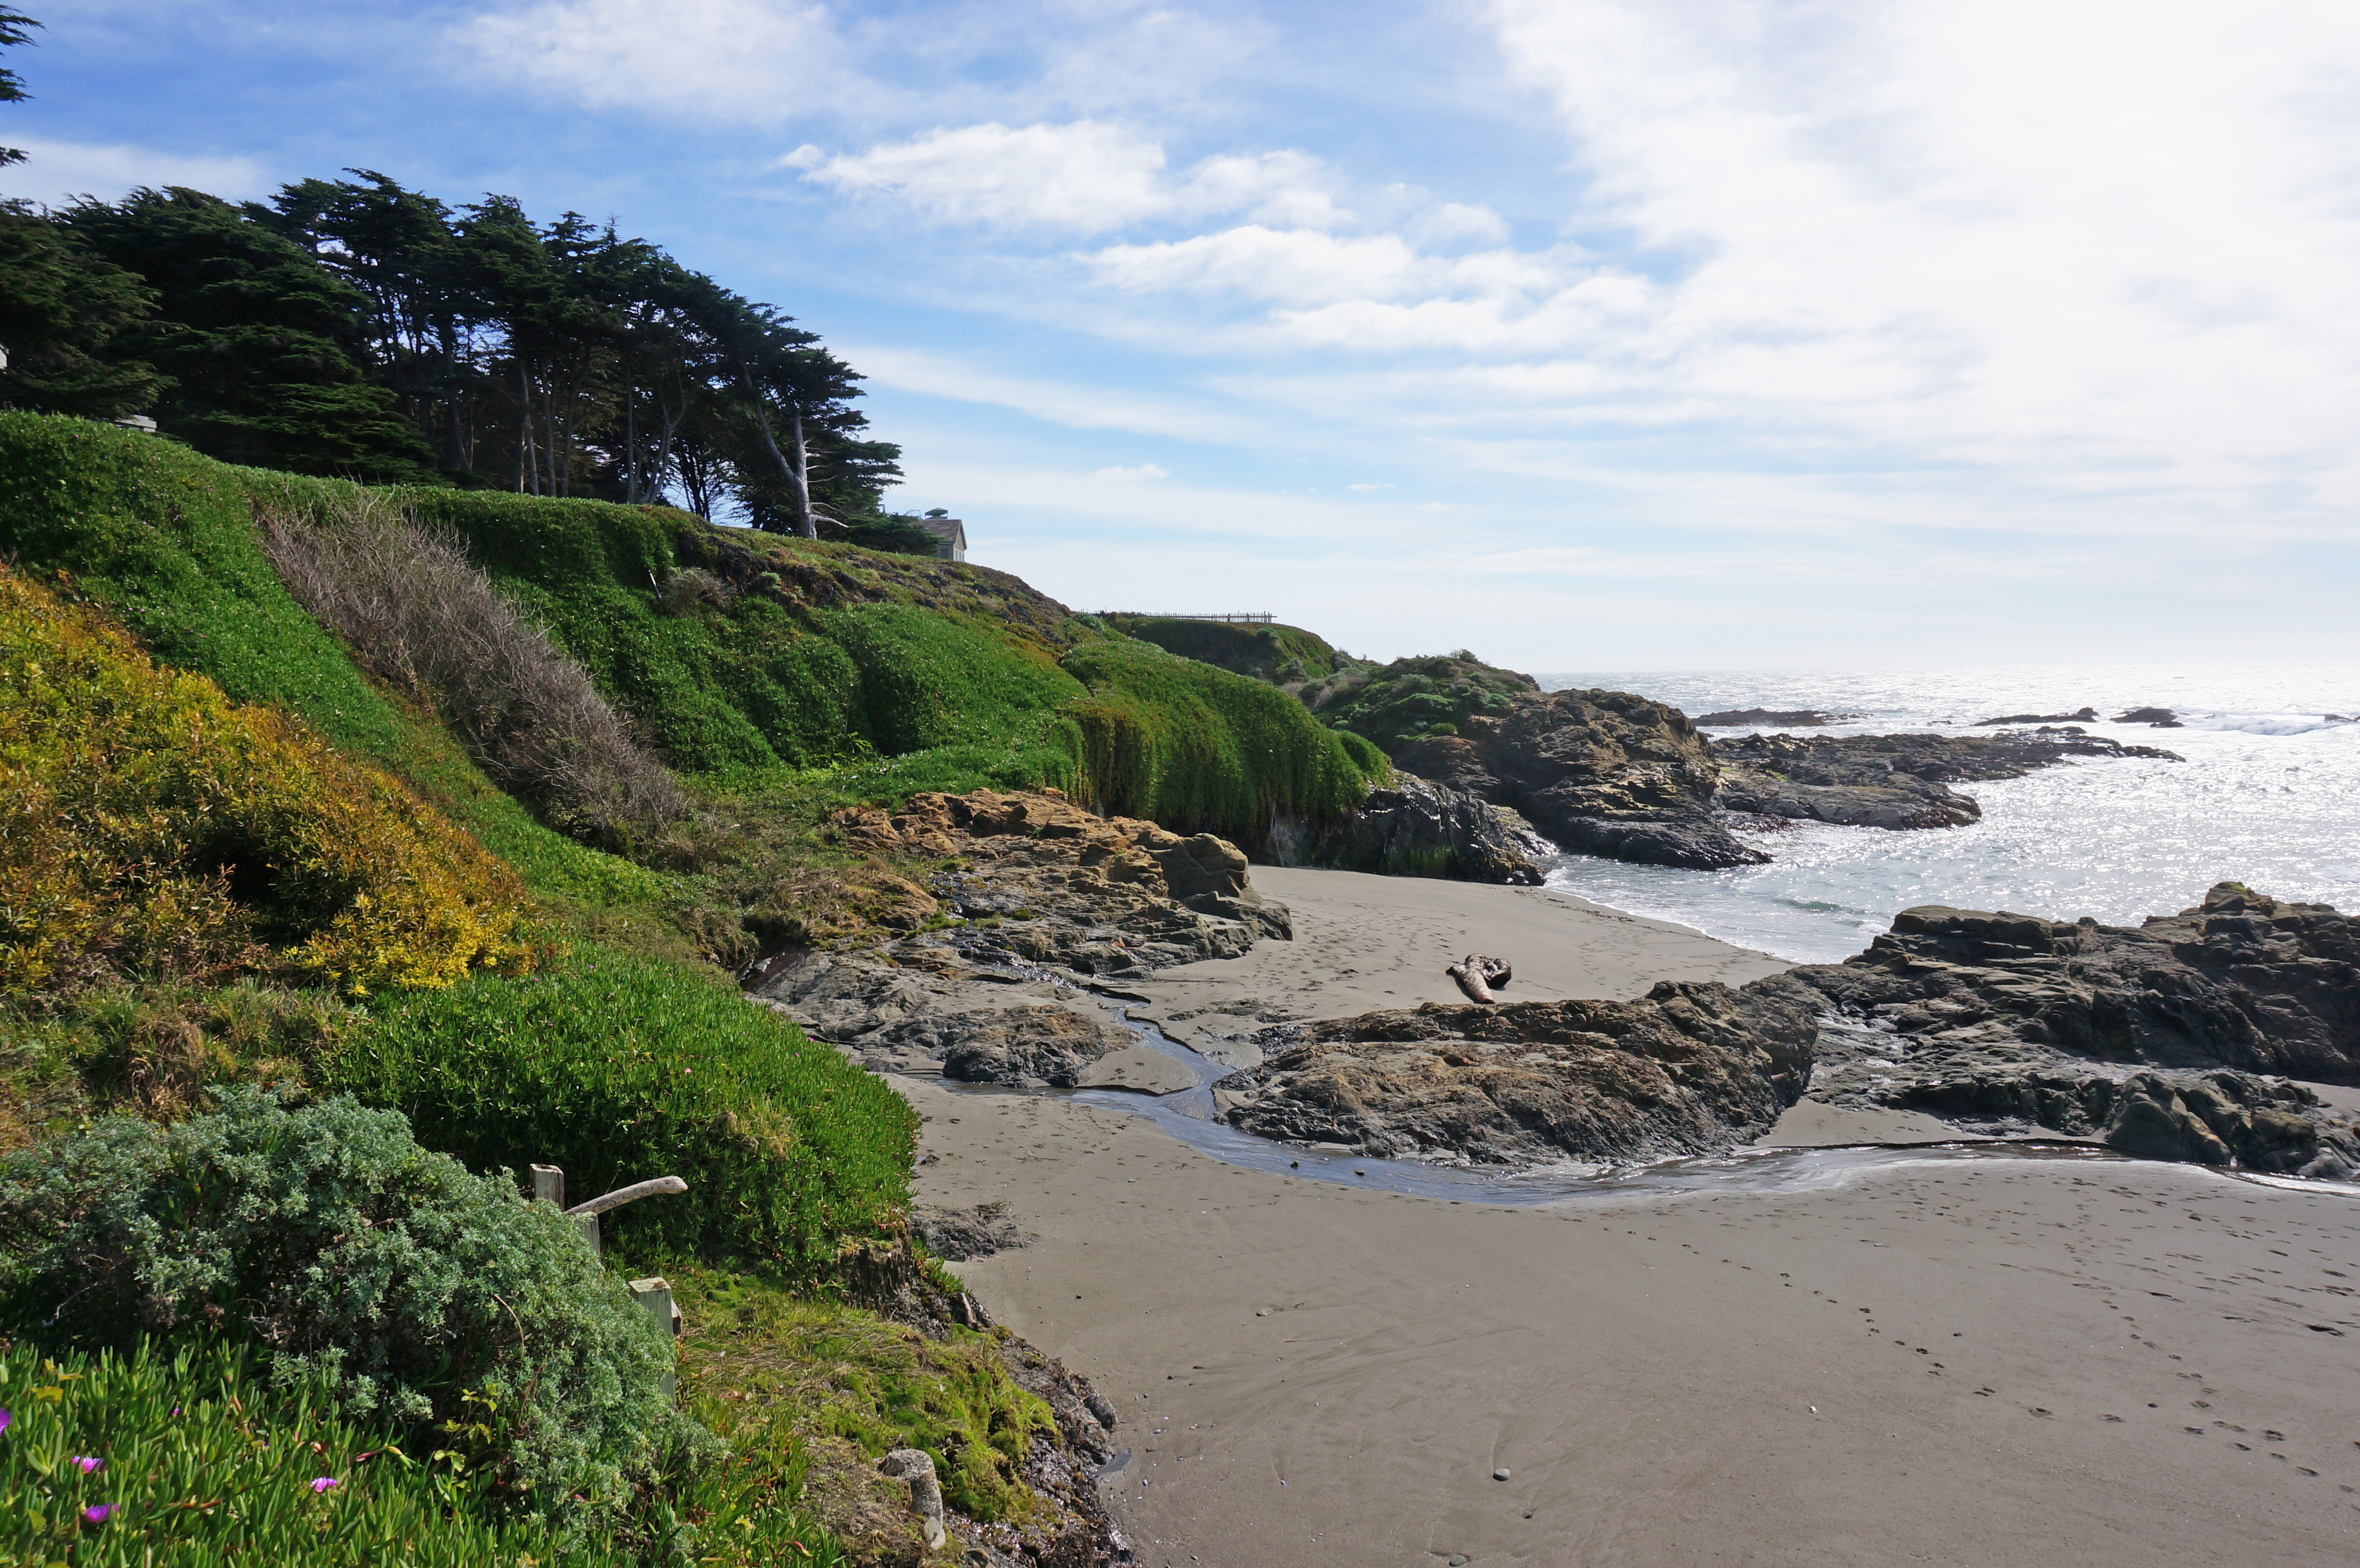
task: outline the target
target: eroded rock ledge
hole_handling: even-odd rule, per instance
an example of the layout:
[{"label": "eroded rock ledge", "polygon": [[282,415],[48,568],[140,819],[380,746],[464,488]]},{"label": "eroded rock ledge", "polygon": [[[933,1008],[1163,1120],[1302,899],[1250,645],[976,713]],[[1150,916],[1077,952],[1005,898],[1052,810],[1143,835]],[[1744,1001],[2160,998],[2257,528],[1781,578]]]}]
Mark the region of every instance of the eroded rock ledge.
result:
[{"label": "eroded rock ledge", "polygon": [[1144,1047],[1119,1016],[1120,981],[1178,964],[1242,955],[1260,941],[1292,937],[1287,909],[1253,890],[1244,854],[1213,834],[1181,835],[1142,820],[1098,817],[1055,793],[978,793],[918,795],[901,811],[858,810],[838,813],[836,827],[851,848],[949,862],[911,912],[909,934],[874,949],[836,953],[791,950],[766,957],[741,977],[749,994],[879,1072],[938,1073],[963,1081],[1031,1086],[1153,1087],[1166,1061],[1141,1059],[1132,1076],[1097,1070]]},{"label": "eroded rock ledge", "polygon": [[1218,1084],[1224,1119],[1244,1131],[1291,1141],[1346,1145],[1371,1156],[1425,1157],[1519,1165],[1624,1162],[1727,1149],[1761,1133],[1802,1093],[1810,1071],[1816,998],[1775,976],[1737,990],[1717,984],[1658,984],[1643,1000],[1424,1006],[1293,1028],[1293,1042],[1273,1030],[1275,1055]]},{"label": "eroded rock ledge", "polygon": [[2353,920],[2329,906],[2285,902],[2223,882],[2198,907],[2129,928],[1930,907],[1906,910],[1867,951],[1841,965],[1809,966],[1780,977],[1826,997],[1811,1097],[1823,1103],[1927,1111],[1983,1133],[2045,1132],[2095,1138],[2136,1155],[2338,1178],[2360,1169],[2360,1127],[2296,1079],[2329,1085],[2360,1085],[2360,943]]}]

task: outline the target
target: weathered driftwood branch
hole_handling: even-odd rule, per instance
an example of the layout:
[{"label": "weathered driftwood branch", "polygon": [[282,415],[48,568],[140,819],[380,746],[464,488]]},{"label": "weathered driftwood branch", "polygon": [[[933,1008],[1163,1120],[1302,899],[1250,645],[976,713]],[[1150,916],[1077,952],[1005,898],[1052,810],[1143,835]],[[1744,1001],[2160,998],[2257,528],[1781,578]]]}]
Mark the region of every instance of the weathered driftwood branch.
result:
[{"label": "weathered driftwood branch", "polygon": [[1446,972],[1472,1001],[1480,1004],[1491,1004],[1496,1001],[1492,987],[1505,985],[1512,977],[1512,966],[1505,961],[1470,953],[1464,956],[1459,964],[1449,966]]},{"label": "weathered driftwood branch", "polygon": [[568,1214],[576,1216],[597,1215],[650,1195],[685,1193],[688,1183],[675,1176],[662,1176],[617,1190],[564,1211]]}]

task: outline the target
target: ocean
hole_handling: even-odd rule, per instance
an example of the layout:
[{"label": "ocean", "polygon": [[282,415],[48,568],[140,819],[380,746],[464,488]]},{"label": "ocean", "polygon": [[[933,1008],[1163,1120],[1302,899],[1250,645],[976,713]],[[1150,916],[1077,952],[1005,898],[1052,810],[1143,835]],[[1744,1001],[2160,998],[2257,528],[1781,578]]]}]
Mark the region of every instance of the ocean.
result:
[{"label": "ocean", "polygon": [[1568,855],[1549,867],[1549,887],[1798,962],[1835,962],[1861,951],[1902,909],[1928,903],[2125,925],[2194,905],[2214,882],[2235,879],[2270,896],[2360,909],[2360,725],[2328,717],[2360,714],[2360,662],[2317,663],[2084,666],[1931,671],[1582,671],[1538,676],[1545,690],[1597,687],[1635,692],[1697,714],[1730,709],[1807,710],[1860,716],[1802,735],[1961,729],[1985,716],[2098,710],[2103,717],[2143,706],[2172,709],[2185,728],[2085,723],[2086,732],[2177,753],[2184,761],[2074,759],[2017,779],[1953,785],[1982,803],[1983,820],[1965,828],[1900,833],[1817,824],[1743,836],[1775,857],[1769,865],[1704,873]]}]

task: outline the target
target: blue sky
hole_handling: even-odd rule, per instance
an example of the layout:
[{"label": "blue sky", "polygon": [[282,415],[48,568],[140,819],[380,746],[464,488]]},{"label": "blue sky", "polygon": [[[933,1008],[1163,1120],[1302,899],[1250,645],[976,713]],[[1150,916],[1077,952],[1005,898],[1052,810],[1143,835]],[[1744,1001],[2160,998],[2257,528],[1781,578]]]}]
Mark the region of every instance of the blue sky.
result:
[{"label": "blue sky", "polygon": [[1489,5],[797,4],[797,0],[21,1],[49,26],[15,61],[37,98],[7,111],[5,140],[33,152],[0,186],[40,200],[170,181],[252,197],[288,179],[366,166],[456,201],[490,191],[606,218],[809,324],[869,377],[872,420],[906,452],[901,506],[945,506],[967,519],[974,553],[1082,609],[1269,610],[1375,657],[1460,648],[1536,670],[2360,657],[2360,6],[2295,0],[1498,0]]}]

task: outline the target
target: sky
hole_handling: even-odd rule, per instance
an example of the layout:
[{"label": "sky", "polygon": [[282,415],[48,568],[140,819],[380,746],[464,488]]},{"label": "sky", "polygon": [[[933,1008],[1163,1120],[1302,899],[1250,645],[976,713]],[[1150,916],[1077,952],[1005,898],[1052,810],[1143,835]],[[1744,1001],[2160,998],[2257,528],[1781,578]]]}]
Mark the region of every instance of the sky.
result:
[{"label": "sky", "polygon": [[12,60],[35,99],[0,109],[0,139],[31,152],[0,191],[41,201],[178,182],[243,199],[346,167],[377,169],[456,203],[493,191],[605,220],[801,321],[865,375],[874,430],[905,449],[896,510],[945,506],[967,520],[972,561],[1009,570],[1079,610],[1272,613],[1371,658],[1459,649],[1523,670],[1846,669],[2360,657],[2360,5],[2326,0],[1493,0],[1489,4],[803,3],[799,0],[11,0],[47,25]]}]

